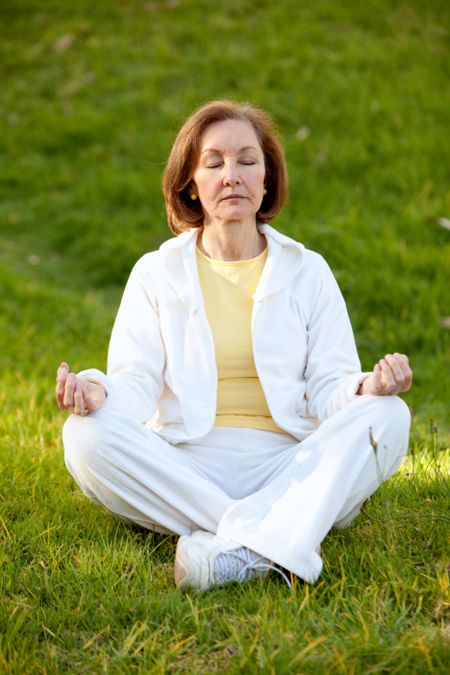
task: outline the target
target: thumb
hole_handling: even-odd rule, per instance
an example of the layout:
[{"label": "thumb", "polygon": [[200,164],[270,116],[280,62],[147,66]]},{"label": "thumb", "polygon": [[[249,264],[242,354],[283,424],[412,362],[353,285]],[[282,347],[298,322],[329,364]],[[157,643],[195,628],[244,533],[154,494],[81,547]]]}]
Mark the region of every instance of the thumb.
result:
[{"label": "thumb", "polygon": [[373,369],[374,381],[373,379],[374,385],[374,391],[377,392],[381,391],[382,387],[382,373],[380,365],[376,363]]},{"label": "thumb", "polygon": [[381,387],[381,371],[379,365],[375,363],[372,374],[365,380],[364,385],[364,393],[372,395],[376,395],[379,391]]},{"label": "thumb", "polygon": [[102,384],[97,382],[93,382],[85,380],[83,384],[83,395],[86,407],[90,412],[94,412],[101,406],[104,401],[106,397],[106,393],[104,388]]}]

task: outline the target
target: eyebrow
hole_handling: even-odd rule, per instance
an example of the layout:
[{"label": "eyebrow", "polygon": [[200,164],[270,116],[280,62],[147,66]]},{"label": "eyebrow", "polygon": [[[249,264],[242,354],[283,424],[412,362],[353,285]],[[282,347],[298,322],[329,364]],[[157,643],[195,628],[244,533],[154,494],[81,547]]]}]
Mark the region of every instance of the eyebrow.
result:
[{"label": "eyebrow", "polygon": [[[222,152],[220,149],[212,148],[206,148],[201,152],[201,156],[202,155],[209,152],[212,153],[216,153],[220,154]],[[243,152],[249,150],[256,150],[258,149],[254,146],[246,146],[239,149],[238,152]]]}]

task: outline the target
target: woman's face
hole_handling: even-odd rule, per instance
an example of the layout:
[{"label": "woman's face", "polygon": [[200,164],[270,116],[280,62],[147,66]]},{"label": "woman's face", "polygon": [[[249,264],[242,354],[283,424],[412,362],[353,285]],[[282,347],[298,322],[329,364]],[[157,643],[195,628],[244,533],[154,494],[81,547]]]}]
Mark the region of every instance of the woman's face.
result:
[{"label": "woman's face", "polygon": [[238,120],[226,120],[213,123],[206,128],[201,139],[199,159],[193,175],[193,191],[197,191],[199,199],[203,209],[205,226],[214,222],[245,221],[255,222],[255,216],[260,207],[263,197],[265,170],[264,155],[255,131],[249,122]]}]

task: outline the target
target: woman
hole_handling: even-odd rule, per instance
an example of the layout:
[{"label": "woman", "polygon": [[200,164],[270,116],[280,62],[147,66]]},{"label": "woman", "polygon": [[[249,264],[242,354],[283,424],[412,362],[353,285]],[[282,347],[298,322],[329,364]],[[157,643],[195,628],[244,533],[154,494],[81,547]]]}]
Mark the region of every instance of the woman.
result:
[{"label": "woman", "polygon": [[398,468],[407,449],[410,416],[406,405],[395,395],[410,388],[412,376],[406,355],[389,354],[376,363],[371,373],[362,373],[345,304],[333,276],[322,257],[268,226],[287,199],[287,174],[283,152],[267,114],[249,105],[215,100],[196,111],[182,126],[170,154],[162,182],[170,227],[177,236],[137,262],[128,280],[112,333],[108,357],[108,375],[92,368],[76,375],[62,362],[57,373],[56,399],[60,408],[72,411],[63,431],[67,467],[87,496],[121,518],[158,532],[179,534],[175,564],[175,581],[179,587],[200,589],[262,575],[271,567],[284,568],[313,584],[321,572],[320,544],[332,526],[345,527],[359,512],[363,501]]}]

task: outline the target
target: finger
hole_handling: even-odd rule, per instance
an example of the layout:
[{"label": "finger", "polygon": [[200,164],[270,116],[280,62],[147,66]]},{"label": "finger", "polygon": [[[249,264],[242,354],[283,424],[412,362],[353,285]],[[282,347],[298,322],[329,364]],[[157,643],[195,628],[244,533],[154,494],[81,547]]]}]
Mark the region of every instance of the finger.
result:
[{"label": "finger", "polygon": [[96,408],[93,392],[91,388],[92,384],[84,380],[82,390],[83,394],[84,402],[87,413],[94,412]]},{"label": "finger", "polygon": [[74,408],[73,412],[78,415],[86,415],[88,411],[86,406],[81,382],[77,379],[73,396],[74,400]]},{"label": "finger", "polygon": [[64,407],[63,400],[66,380],[69,372],[69,368],[67,363],[62,362],[57,370],[55,392],[57,403],[60,408]]},{"label": "finger", "polygon": [[379,363],[376,363],[374,366],[373,370],[377,384],[381,384],[381,369]]},{"label": "finger", "polygon": [[92,398],[91,394],[89,390],[89,386],[84,382],[83,381],[82,392],[85,410],[85,414],[87,414],[91,412],[94,412],[95,408],[95,407],[92,402]]},{"label": "finger", "polygon": [[399,387],[398,386],[398,391],[407,391],[410,389],[412,382],[412,371],[409,365],[408,359],[404,354],[394,353],[392,358],[395,359],[396,366],[396,370],[394,370]]},{"label": "finger", "polygon": [[406,375],[410,370],[408,358],[404,355],[396,352],[392,355],[398,365],[402,370],[402,372]]},{"label": "finger", "polygon": [[66,362],[63,361],[58,367],[57,369],[56,378],[57,382],[61,377],[67,377],[68,372],[70,371],[69,366]]},{"label": "finger", "polygon": [[402,391],[407,391],[411,388],[413,380],[413,372],[409,366],[407,366],[407,373],[405,383],[403,387]]},{"label": "finger", "polygon": [[378,363],[376,363],[373,368],[373,373],[366,381],[366,385],[365,389],[366,393],[373,395],[378,395],[381,391],[382,387],[381,376],[381,371],[380,367]]},{"label": "finger", "polygon": [[63,399],[63,404],[65,408],[73,409],[74,405],[74,394],[76,386],[77,378],[75,373],[69,373],[66,381]]},{"label": "finger", "polygon": [[403,369],[402,359],[398,356],[387,354],[385,357],[385,359],[389,365],[394,375],[395,380],[399,383],[403,383],[406,377],[406,373]]},{"label": "finger", "polygon": [[390,366],[384,358],[379,360],[379,364],[381,369],[382,391],[383,394],[388,395],[395,389],[396,383],[393,372]]},{"label": "finger", "polygon": [[412,379],[412,371],[409,365],[409,361],[407,356],[402,354],[396,353],[394,353],[393,357],[396,357],[398,363],[401,368],[405,378],[413,380]]}]

